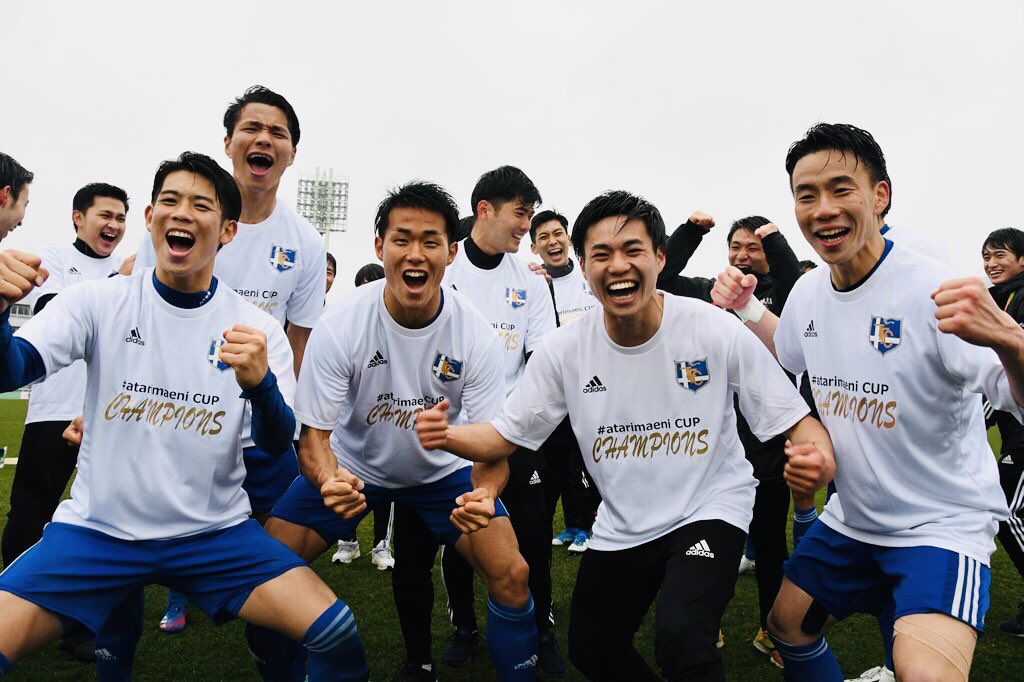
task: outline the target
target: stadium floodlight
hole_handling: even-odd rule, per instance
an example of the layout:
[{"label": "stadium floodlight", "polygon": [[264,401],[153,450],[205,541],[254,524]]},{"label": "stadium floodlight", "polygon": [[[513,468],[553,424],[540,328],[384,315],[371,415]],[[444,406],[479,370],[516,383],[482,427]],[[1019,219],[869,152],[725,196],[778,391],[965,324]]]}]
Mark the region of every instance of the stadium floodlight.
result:
[{"label": "stadium floodlight", "polygon": [[349,189],[349,181],[347,177],[335,178],[333,169],[329,168],[322,172],[318,166],[313,173],[303,173],[299,176],[296,208],[298,212],[306,218],[324,237],[326,247],[329,252],[330,233],[336,231],[344,232],[347,228]]}]

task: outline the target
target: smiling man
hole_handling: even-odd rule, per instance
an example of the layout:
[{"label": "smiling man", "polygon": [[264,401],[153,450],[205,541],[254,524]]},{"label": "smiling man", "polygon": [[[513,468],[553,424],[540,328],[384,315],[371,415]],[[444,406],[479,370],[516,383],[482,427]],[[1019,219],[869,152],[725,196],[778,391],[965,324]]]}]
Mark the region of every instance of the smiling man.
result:
[{"label": "smiling man", "polygon": [[[142,586],[156,581],[179,589],[218,622],[235,617],[276,629],[309,647],[311,680],[367,680],[369,676],[353,618],[346,607],[300,558],[270,537],[249,516],[240,443],[247,404],[252,416],[251,435],[261,449],[280,457],[290,453],[295,420],[281,393],[294,387],[291,352],[280,325],[213,277],[214,256],[234,235],[242,202],[233,179],[210,158],[189,152],[162,164],[156,174],[146,218],[158,265],[131,275],[83,283],[64,291],[13,336],[6,318],[11,305],[44,281],[47,273],[36,256],[10,251],[0,254],[0,385],[3,391],[22,386],[83,358],[88,368],[83,441],[71,498],[60,504],[42,539],[0,575],[0,672],[6,672],[13,662],[60,636],[87,628],[95,633],[119,605],[141,600]],[[130,678],[134,636],[112,642],[102,657],[121,679]]]},{"label": "smiling man", "polygon": [[951,279],[947,266],[887,239],[881,231],[892,195],[883,152],[870,133],[851,125],[820,123],[790,147],[786,160],[798,223],[806,239],[828,267],[812,271],[797,281],[780,319],[751,296],[757,278],[732,267],[720,275],[714,290],[716,303],[735,309],[791,373],[808,372],[818,410],[833,440],[837,459],[836,492],[785,566],[786,578],[769,618],[770,633],[784,659],[786,680],[842,681],[843,677],[822,633],[830,623],[855,613],[870,613],[893,623],[892,654],[897,679],[967,680],[988,604],[989,564],[998,522],[1008,517],[977,394],[984,393],[994,405],[1020,419],[1024,380],[1024,331],[997,306],[978,279]]},{"label": "smiling man", "polygon": [[570,657],[581,673],[591,680],[657,680],[656,676],[631,642],[646,612],[657,599],[654,654],[665,678],[725,680],[717,642],[721,618],[733,594],[756,484],[737,434],[733,399],[736,395],[754,433],[763,439],[785,431],[791,440],[786,478],[795,489],[812,490],[824,484],[834,469],[828,437],[776,362],[734,317],[705,303],[656,291],[656,280],[664,261],[665,226],[658,209],[640,197],[616,190],[589,201],[573,224],[572,243],[591,288],[603,309],[549,335],[510,394],[500,415],[487,424],[451,425],[443,409],[435,408],[421,413],[417,426],[422,444],[483,460],[507,455],[518,446],[535,448],[569,415],[587,467],[603,498],[589,550],[583,555],[572,600],[569,630]]},{"label": "smiling man", "polygon": [[12,231],[21,225],[29,202],[29,185],[33,179],[34,175],[23,167],[14,159],[6,154],[0,152],[0,242]]}]

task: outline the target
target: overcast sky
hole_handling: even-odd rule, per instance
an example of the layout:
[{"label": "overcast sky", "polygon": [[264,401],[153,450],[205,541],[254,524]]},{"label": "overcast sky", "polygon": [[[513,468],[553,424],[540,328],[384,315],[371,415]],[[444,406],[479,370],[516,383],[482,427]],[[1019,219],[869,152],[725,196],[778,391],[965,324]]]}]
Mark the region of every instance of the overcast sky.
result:
[{"label": "overcast sky", "polygon": [[872,131],[886,153],[894,191],[889,223],[929,233],[964,273],[980,274],[980,243],[992,228],[1022,227],[1024,2],[651,2],[632,1],[402,2],[35,2],[6,0],[0,12],[5,59],[0,88],[0,148],[36,173],[28,216],[3,247],[29,249],[73,239],[70,200],[86,182],[107,181],[124,187],[133,199],[121,255],[133,253],[145,232],[143,213],[157,164],[187,149],[209,153],[226,167],[221,120],[228,101],[256,82],[285,94],[297,111],[303,131],[295,164],[284,176],[280,197],[293,204],[298,174],[320,165],[352,179],[349,230],[330,241],[339,262],[337,292],[349,288],[355,269],[372,259],[372,215],[386,187],[418,177],[447,186],[467,214],[472,186],[481,172],[509,162],[531,176],[549,206],[573,219],[585,202],[607,188],[640,192],[659,207],[671,229],[696,208],[714,215],[720,226],[686,269],[688,274],[712,276],[726,261],[724,226],[741,215],[762,214],[777,221],[802,258],[813,254],[796,227],[783,162],[788,145],[816,121],[851,122]]}]

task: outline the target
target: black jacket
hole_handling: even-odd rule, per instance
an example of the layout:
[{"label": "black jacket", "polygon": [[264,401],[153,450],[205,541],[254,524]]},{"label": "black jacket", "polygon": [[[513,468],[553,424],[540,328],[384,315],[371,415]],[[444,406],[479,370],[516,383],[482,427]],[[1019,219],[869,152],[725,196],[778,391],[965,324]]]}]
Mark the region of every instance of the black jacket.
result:
[{"label": "black jacket", "polygon": [[[996,303],[1012,317],[1020,326],[1024,327],[1024,272],[1006,282],[993,286],[989,290]],[[992,415],[992,420],[998,426],[1002,440],[1002,454],[1024,454],[1024,426],[1008,413],[996,410]]]}]

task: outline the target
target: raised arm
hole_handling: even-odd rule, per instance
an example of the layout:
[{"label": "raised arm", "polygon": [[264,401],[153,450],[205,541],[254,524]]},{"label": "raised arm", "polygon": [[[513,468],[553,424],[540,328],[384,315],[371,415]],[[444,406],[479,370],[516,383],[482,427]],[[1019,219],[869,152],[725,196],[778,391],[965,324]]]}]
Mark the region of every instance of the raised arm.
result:
[{"label": "raised arm", "polygon": [[676,277],[682,272],[688,262],[699,246],[703,238],[715,224],[714,218],[699,211],[695,211],[684,224],[678,227],[669,238],[665,247],[666,262],[658,278],[658,289],[669,290]]},{"label": "raised arm", "polygon": [[772,222],[755,229],[755,233],[761,240],[765,255],[775,287],[777,309],[781,309],[784,305],[792,288],[803,273],[798,259],[785,237]]},{"label": "raised arm", "polygon": [[744,275],[738,268],[730,266],[719,275],[712,290],[712,299],[714,304],[722,308],[734,311],[737,315],[768,349],[773,355],[777,355],[774,340],[779,318],[768,310],[753,294],[758,279],[752,274]]}]

